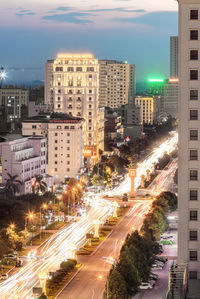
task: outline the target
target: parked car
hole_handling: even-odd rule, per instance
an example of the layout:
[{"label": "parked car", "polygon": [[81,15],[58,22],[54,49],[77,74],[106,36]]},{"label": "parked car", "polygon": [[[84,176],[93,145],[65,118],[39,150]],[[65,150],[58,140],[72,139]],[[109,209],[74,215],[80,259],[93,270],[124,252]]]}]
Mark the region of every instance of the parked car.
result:
[{"label": "parked car", "polygon": [[6,280],[8,278],[8,274],[7,273],[3,273],[0,278],[0,280]]},{"label": "parked car", "polygon": [[155,259],[156,260],[164,262],[164,263],[168,261],[168,258],[164,256],[156,256]]},{"label": "parked car", "polygon": [[159,276],[158,275],[154,273],[150,273],[149,277],[152,281],[152,279],[155,281],[157,281]]},{"label": "parked car", "polygon": [[146,290],[151,289],[154,287],[148,282],[142,282],[140,286],[138,287],[142,290]]},{"label": "parked car", "polygon": [[154,263],[158,265],[160,265],[164,267],[164,265],[165,263],[161,261],[155,260],[154,259]]}]

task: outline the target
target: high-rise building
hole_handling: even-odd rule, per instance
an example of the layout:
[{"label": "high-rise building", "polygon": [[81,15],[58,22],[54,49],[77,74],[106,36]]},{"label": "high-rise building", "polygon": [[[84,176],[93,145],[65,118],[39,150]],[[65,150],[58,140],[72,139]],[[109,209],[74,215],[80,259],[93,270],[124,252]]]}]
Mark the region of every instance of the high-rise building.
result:
[{"label": "high-rise building", "polygon": [[99,131],[103,132],[103,128],[99,127],[103,125],[103,121],[98,121],[103,112],[99,110],[99,64],[97,59],[91,54],[58,54],[56,59],[53,64],[53,88],[54,112],[62,113],[66,113],[72,116],[84,118],[85,122],[83,129],[84,147],[86,151],[90,150],[98,155],[99,149],[104,150],[104,144],[99,142],[103,139],[99,137]]},{"label": "high-rise building", "polygon": [[200,0],[178,0],[179,4],[179,150],[178,181],[178,195],[179,201],[178,205],[179,211],[178,242],[178,263],[187,263],[189,274],[189,278],[194,279],[200,279],[200,246],[199,242],[200,236],[200,186],[199,182],[200,178],[200,164],[199,159],[200,153],[199,149],[200,131],[200,125],[199,121],[200,115],[199,97],[200,75],[199,62],[200,40]]},{"label": "high-rise building", "polygon": [[170,39],[170,77],[173,78],[177,78],[178,76],[178,36],[171,36]]},{"label": "high-rise building", "polygon": [[22,132],[23,136],[43,136],[47,138],[47,149],[46,153],[47,157],[47,173],[54,177],[54,182],[59,182],[64,181],[66,177],[75,177],[80,174],[80,171],[83,166],[83,138],[82,133],[83,119],[75,117],[70,116],[65,114],[54,113],[52,114],[48,114],[40,115],[33,117],[26,120],[22,123]]},{"label": "high-rise building", "polygon": [[117,108],[125,104],[133,104],[134,102],[136,87],[135,89],[136,84],[135,71],[135,65],[131,65],[126,62],[125,63],[114,60],[99,60],[100,70],[100,75],[99,98],[100,106],[108,107],[113,108]]},{"label": "high-rise building", "polygon": [[179,82],[178,78],[169,78],[167,83],[164,86],[164,92],[162,100],[163,102],[163,107],[162,112],[166,113],[167,115],[171,115],[172,117],[177,118],[178,116],[178,87],[179,89],[178,82]]},{"label": "high-rise building", "polygon": [[50,105],[52,108],[53,110],[53,103],[54,105],[53,98],[53,67],[54,61],[53,59],[51,60],[47,60],[47,62],[45,64],[45,88],[44,92],[45,98],[45,104]]},{"label": "high-rise building", "polygon": [[12,176],[17,175],[19,180],[22,182],[22,186],[20,186],[20,193],[32,193],[32,183],[36,176],[43,176],[47,183],[48,187],[52,187],[52,181],[50,177],[46,175],[46,139],[42,137],[38,137],[34,136],[35,137],[17,139],[9,141],[1,142],[0,147],[1,167],[2,173],[0,176],[2,176],[2,183],[6,185],[6,181],[8,178],[8,173]]},{"label": "high-rise building", "polygon": [[21,88],[18,88],[9,86],[0,89],[0,106],[4,106],[6,110],[7,114],[7,122],[17,121],[17,120],[21,119],[22,115],[22,111],[24,106],[28,107],[29,97],[29,90]]},{"label": "high-rise building", "polygon": [[136,107],[140,107],[140,111],[141,117],[140,115],[141,123],[144,124],[153,124],[156,120],[156,99],[153,97],[149,97],[137,96],[135,99],[135,103]]}]

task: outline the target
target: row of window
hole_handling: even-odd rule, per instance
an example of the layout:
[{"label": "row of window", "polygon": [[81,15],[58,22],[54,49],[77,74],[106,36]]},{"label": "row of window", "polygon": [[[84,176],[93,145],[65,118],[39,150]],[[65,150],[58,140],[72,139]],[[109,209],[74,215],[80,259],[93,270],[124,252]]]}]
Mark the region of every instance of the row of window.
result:
[{"label": "row of window", "polygon": [[[59,161],[54,161],[54,165],[55,163],[57,166],[58,162]],[[67,165],[70,165],[70,161],[67,161]],[[60,161],[60,163],[63,163],[63,161]]]},{"label": "row of window", "polygon": [[[54,150],[58,150],[58,147],[55,147]],[[67,147],[66,150],[70,150],[70,147]],[[62,146],[61,148],[63,148]]]},{"label": "row of window", "polygon": [[[74,71],[78,72],[82,72],[83,70],[83,68],[81,67],[75,67],[77,68],[72,67],[68,67],[67,70],[67,72],[76,72]],[[88,72],[93,72],[95,71],[94,67],[87,67],[86,70]],[[56,67],[55,71],[57,72],[61,72],[63,71],[63,67]]]},{"label": "row of window", "polygon": [[[68,138],[70,135],[70,133],[67,133]],[[55,133],[55,136],[58,136],[58,133]],[[63,141],[62,139],[61,141]]]},{"label": "row of window", "polygon": [[[54,171],[57,172],[59,170],[56,168],[54,168]],[[70,168],[65,169],[68,171],[66,172],[70,172]]]},{"label": "row of window", "polygon": [[[53,141],[56,143],[58,143],[58,140]],[[70,140],[67,140],[68,145],[70,142]],[[61,141],[63,141],[62,139]]]},{"label": "row of window", "polygon": [[70,130],[68,129],[73,130],[75,129],[75,126],[63,126],[65,127],[61,126],[57,126],[57,129],[63,129]]},{"label": "row of window", "polygon": [[[68,94],[72,94],[76,93],[81,94],[79,93],[75,90],[70,90],[72,89],[68,90],[67,94],[68,92]],[[92,90],[90,88],[88,91],[89,94],[92,94]],[[58,89],[58,93],[61,93],[61,89]]]}]

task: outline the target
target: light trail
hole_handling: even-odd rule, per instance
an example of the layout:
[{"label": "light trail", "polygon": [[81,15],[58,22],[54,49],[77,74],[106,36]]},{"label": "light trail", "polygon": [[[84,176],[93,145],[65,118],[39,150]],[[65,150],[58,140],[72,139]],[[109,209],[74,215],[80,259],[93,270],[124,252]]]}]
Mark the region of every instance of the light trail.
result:
[{"label": "light trail", "polygon": [[[72,224],[68,227],[61,230],[52,236],[41,249],[35,255],[41,257],[30,261],[27,265],[22,268],[16,273],[0,284],[0,299],[6,299],[31,298],[32,287],[38,283],[38,276],[41,271],[49,272],[58,269],[61,262],[65,259],[69,257],[69,248],[72,242],[79,248],[84,243],[86,234],[94,228],[94,220],[99,218],[102,223],[112,214],[113,207],[111,202],[102,198],[106,195],[112,196],[117,195],[121,195],[126,192],[127,194],[130,189],[130,183],[128,175],[120,185],[120,186],[110,191],[101,192],[100,194],[90,193],[85,193],[85,201],[89,202],[91,206],[90,210],[84,218],[77,222]],[[174,132],[168,139],[157,148],[142,162],[137,165],[136,189],[139,187],[142,174],[146,175],[146,171],[148,168],[151,172],[154,166],[163,155],[165,152],[170,153],[176,148],[178,139],[178,134]],[[138,218],[141,220],[146,210],[145,208]]]}]

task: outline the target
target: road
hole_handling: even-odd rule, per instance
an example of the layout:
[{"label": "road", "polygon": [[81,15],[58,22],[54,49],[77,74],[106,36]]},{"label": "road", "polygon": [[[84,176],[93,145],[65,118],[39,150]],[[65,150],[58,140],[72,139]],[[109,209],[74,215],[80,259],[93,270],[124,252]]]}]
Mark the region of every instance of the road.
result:
[{"label": "road", "polygon": [[[56,299],[89,299],[103,299],[103,293],[107,275],[111,266],[109,262],[113,263],[113,259],[118,259],[121,248],[124,241],[126,237],[129,232],[131,233],[134,228],[139,230],[143,222],[144,216],[152,204],[152,200],[138,200],[131,203],[132,206],[129,212],[123,219],[120,224],[115,227],[111,235],[104,241],[102,245],[93,256],[82,256],[78,257],[78,261],[83,265],[83,267],[76,277],[72,281]],[[102,280],[98,279],[98,275],[102,275]]]},{"label": "road", "polygon": [[[70,249],[72,242],[78,247],[84,242],[86,233],[94,229],[94,219],[100,219],[103,223],[112,213],[112,204],[109,200],[105,200],[103,196],[110,196],[121,195],[130,191],[130,180],[127,175],[126,177],[119,187],[107,192],[101,192],[100,194],[90,193],[85,194],[85,201],[89,203],[91,207],[86,217],[53,235],[46,244],[42,247],[40,251],[33,253],[35,257],[30,260],[27,265],[22,268],[16,273],[0,284],[0,299],[16,299],[21,298],[26,299],[31,298],[32,289],[38,282],[38,276],[41,271],[48,272],[59,268],[60,262],[69,257]],[[140,186],[141,179],[141,175],[146,173],[146,169],[152,170],[155,164],[163,156],[165,152],[170,153],[177,147],[178,134],[174,132],[168,139],[155,149],[152,152],[145,160],[137,165],[137,175],[135,184],[136,188]]]}]

